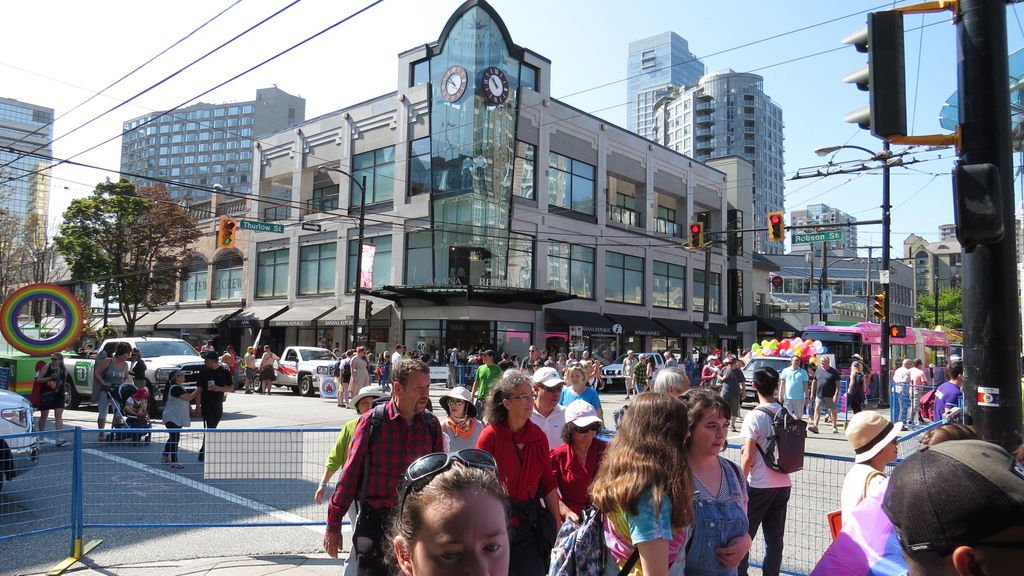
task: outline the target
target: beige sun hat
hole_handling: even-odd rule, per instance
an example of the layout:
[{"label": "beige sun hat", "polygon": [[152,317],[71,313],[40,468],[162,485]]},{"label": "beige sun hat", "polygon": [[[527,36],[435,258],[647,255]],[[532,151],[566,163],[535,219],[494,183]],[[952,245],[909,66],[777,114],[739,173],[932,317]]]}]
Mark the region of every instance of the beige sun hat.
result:
[{"label": "beige sun hat", "polygon": [[450,414],[449,403],[452,399],[463,401],[466,406],[466,416],[475,418],[477,411],[469,390],[462,386],[456,386],[441,396],[439,402],[441,406],[447,414]]},{"label": "beige sun hat", "polygon": [[894,424],[882,415],[872,411],[862,411],[851,418],[844,433],[855,451],[855,463],[863,463],[869,461],[897,437],[902,429],[902,423]]}]

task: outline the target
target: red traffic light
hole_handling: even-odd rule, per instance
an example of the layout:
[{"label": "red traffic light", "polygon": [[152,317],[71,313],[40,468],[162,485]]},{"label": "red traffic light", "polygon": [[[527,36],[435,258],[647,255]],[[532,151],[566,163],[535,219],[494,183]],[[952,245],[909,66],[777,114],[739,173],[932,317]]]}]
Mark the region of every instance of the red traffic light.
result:
[{"label": "red traffic light", "polygon": [[701,232],[701,226],[697,224],[692,224],[690,227],[690,232],[693,234],[697,234]]},{"label": "red traffic light", "polygon": [[776,214],[771,214],[769,217],[769,222],[774,225],[779,223],[782,221],[782,217],[780,215]]}]

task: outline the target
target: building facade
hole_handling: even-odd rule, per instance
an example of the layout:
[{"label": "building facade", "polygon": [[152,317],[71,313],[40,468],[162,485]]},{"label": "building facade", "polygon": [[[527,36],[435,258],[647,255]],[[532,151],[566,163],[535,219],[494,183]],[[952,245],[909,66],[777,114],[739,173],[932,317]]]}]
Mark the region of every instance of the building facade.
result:
[{"label": "building facade", "polygon": [[904,260],[912,263],[915,279],[915,290],[919,297],[925,295],[932,295],[943,290],[960,287],[961,283],[962,250],[960,244],[955,237],[947,237],[937,242],[930,242],[919,236],[911,234],[904,242]]},{"label": "building facade", "polygon": [[[714,158],[735,155],[745,158],[753,164],[753,207],[748,227],[766,228],[768,211],[784,210],[783,133],[782,109],[764,92],[762,76],[726,70],[705,75],[696,86],[668,95],[656,102],[654,114],[655,124],[654,140],[674,150],[703,162]],[[754,250],[761,253],[782,254],[785,245],[768,241],[766,232],[754,233]]]},{"label": "building facade", "polygon": [[49,165],[52,149],[54,109],[7,98],[0,98],[0,181],[0,205],[18,226],[18,234],[28,247],[42,248],[45,244],[50,191]]},{"label": "building facade", "polygon": [[[829,242],[820,242],[803,244],[793,243],[791,247],[791,253],[802,254],[812,252],[819,256],[823,249],[827,249],[829,255],[835,257],[857,257],[857,226],[842,226],[846,224],[856,223],[856,218],[838,209],[822,204],[811,204],[800,210],[794,210],[790,212],[790,225],[796,228],[803,225],[819,225],[836,224],[836,230],[841,231],[842,235],[841,239]],[[802,230],[796,229],[791,233],[810,233],[819,232],[823,229],[810,229]]]},{"label": "building facade", "polygon": [[[491,347],[512,354],[524,354],[531,343],[556,351],[587,349],[609,360],[626,349],[690,348],[701,337],[705,305],[715,345],[740,346],[740,334],[727,325],[726,251],[713,249],[709,268],[704,255],[683,248],[685,222],[699,218],[718,230],[725,226],[727,175],[550,97],[550,60],[513,43],[499,16],[487,2],[471,0],[457,9],[435,42],[400,54],[397,91],[323,116],[263,139],[254,149],[257,199],[246,218],[284,226],[282,231],[247,231],[250,282],[243,288],[247,308],[226,320],[247,319],[250,339],[259,328],[270,341],[344,346],[367,342],[380,352],[401,342],[438,360],[451,348]],[[361,288],[358,310],[354,293],[357,277]]]},{"label": "building facade", "polygon": [[653,139],[655,132],[654,104],[662,97],[696,85],[705,72],[704,64],[689,51],[688,42],[673,32],[666,32],[632,42],[628,45],[627,70],[627,129],[649,139]]},{"label": "building facade", "polygon": [[[154,112],[123,122],[121,170],[129,174],[126,178],[138,186],[166,185],[172,198],[186,201],[197,217],[210,216],[212,204],[211,193],[203,190],[218,186],[229,192],[244,195],[252,191],[253,146],[257,136],[286,129],[305,120],[305,99],[287,93],[276,87],[258,89],[255,100],[220,104],[199,103],[169,112]],[[170,185],[146,177],[173,181]]]}]

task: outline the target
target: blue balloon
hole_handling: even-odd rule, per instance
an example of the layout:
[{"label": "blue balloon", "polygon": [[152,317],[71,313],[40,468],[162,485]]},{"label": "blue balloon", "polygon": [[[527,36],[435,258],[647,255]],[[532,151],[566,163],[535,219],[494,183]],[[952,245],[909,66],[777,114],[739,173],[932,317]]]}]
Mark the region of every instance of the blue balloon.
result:
[{"label": "blue balloon", "polygon": [[828,352],[828,348],[826,346],[822,346],[821,352],[822,354],[826,354]]}]

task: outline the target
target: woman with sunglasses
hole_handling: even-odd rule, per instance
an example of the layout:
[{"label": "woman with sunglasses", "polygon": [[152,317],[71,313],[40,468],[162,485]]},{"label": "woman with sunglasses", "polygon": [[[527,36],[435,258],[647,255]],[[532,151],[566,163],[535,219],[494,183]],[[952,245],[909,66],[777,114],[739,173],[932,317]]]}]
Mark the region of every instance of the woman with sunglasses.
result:
[{"label": "woman with sunglasses", "polygon": [[668,395],[648,392],[637,396],[622,421],[615,438],[609,446],[591,490],[594,505],[605,514],[605,541],[609,555],[609,566],[613,563],[621,570],[630,561],[636,566],[629,574],[648,576],[682,575],[685,564],[684,544],[688,526],[693,525],[693,484],[687,464],[685,442],[688,432],[687,409],[681,401]]},{"label": "woman with sunglasses", "polygon": [[484,427],[482,423],[476,419],[476,408],[472,401],[471,393],[465,387],[457,386],[441,396],[439,403],[448,416],[441,424],[442,430],[450,439],[450,450],[455,451],[467,448],[475,448],[478,439]]},{"label": "woman with sunglasses", "polygon": [[[497,464],[498,476],[511,501],[511,576],[529,576],[545,573],[549,563],[557,526],[561,525],[560,504],[552,471],[547,438],[544,432],[530,420],[534,404],[534,395],[531,378],[516,370],[508,370],[492,385],[488,402],[488,422],[477,443],[477,448],[492,454]],[[540,499],[545,503],[546,509],[541,507]]]},{"label": "woman with sunglasses", "polygon": [[733,576],[737,574],[737,566],[750,549],[751,538],[748,532],[747,505],[748,501],[746,481],[738,466],[720,455],[727,447],[728,428],[731,415],[729,403],[724,397],[704,390],[694,390],[684,396],[690,420],[690,434],[686,442],[688,464],[694,479],[696,520],[686,556],[686,576]]},{"label": "woman with sunglasses", "polygon": [[409,466],[402,498],[390,532],[391,545],[388,550],[395,556],[393,563],[404,576],[462,575],[479,576],[505,576],[509,574],[510,554],[508,527],[508,502],[495,474],[496,464],[491,454],[475,449],[467,449],[456,452],[430,454],[422,457]]},{"label": "woman with sunglasses", "polygon": [[567,424],[562,430],[562,438],[564,443],[551,451],[552,470],[556,480],[563,504],[562,515],[572,517],[576,522],[581,517],[584,509],[591,504],[589,490],[605,452],[608,443],[595,438],[603,426],[603,422],[589,403],[580,399],[572,402],[565,410]]}]

